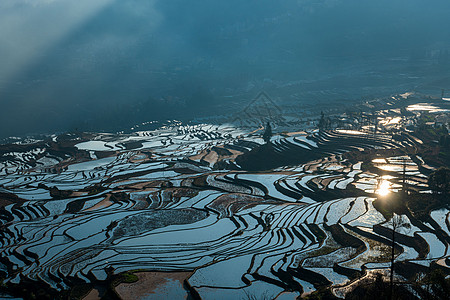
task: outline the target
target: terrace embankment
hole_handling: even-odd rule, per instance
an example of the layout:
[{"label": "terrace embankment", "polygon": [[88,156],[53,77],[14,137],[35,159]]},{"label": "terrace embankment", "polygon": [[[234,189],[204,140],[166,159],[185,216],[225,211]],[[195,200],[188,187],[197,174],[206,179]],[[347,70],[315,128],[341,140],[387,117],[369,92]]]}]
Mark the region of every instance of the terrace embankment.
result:
[{"label": "terrace embankment", "polygon": [[[89,293],[126,299],[145,296],[164,298],[186,297],[187,293],[201,299],[269,298],[274,299],[294,298],[332,286],[352,289],[361,277],[371,280],[375,273],[389,269],[391,227],[388,222],[394,212],[409,223],[409,230],[398,233],[394,252],[401,275],[417,264],[430,271],[436,264],[448,273],[449,215],[445,200],[431,206],[431,199],[436,199],[427,183],[427,172],[434,169],[418,151],[424,142],[408,133],[392,135],[385,128],[375,134],[365,129],[339,130],[314,130],[308,133],[294,129],[295,134],[276,135],[269,144],[262,144],[261,138],[230,125],[200,125],[190,126],[180,125],[127,135],[95,134],[62,139],[61,143],[72,145],[72,150],[58,159],[49,156],[46,149],[14,153],[2,167],[1,188],[5,201],[0,214],[1,271],[7,289],[21,296],[31,291],[29,285],[34,284],[33,295],[46,293],[57,300],[71,291],[79,298]],[[408,184],[409,199],[393,206]],[[387,116],[385,126],[400,126],[398,120]],[[420,214],[421,198],[427,202]],[[36,160],[36,165],[26,164],[28,160]]]}]

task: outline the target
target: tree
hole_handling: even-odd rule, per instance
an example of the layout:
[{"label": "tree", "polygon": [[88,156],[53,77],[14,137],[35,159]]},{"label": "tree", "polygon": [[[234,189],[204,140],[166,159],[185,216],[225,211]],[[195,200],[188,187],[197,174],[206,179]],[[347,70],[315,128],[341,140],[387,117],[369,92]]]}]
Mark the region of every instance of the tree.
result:
[{"label": "tree", "polygon": [[318,126],[319,130],[323,130],[326,125],[326,122],[325,117],[323,111],[321,111],[321,117],[319,121]]},{"label": "tree", "polygon": [[266,144],[268,144],[269,143],[272,136],[272,130],[271,126],[269,122],[267,122],[263,136],[263,138]]},{"label": "tree", "polygon": [[390,296],[391,300],[393,296],[393,289],[394,285],[393,280],[394,273],[395,251],[395,233],[399,231],[401,227],[402,228],[409,228],[410,226],[409,222],[405,219],[402,215],[394,214],[390,221],[389,220],[388,224],[391,228],[392,232],[391,256],[390,260],[391,264],[390,269],[390,292],[391,298]]},{"label": "tree", "polygon": [[446,195],[450,193],[450,169],[446,167],[442,167],[437,170],[431,174],[430,175],[428,179],[428,184],[431,189],[435,193]]},{"label": "tree", "polygon": [[415,289],[419,294],[420,298],[427,299],[450,299],[450,279],[446,279],[446,275],[441,269],[435,269],[426,274],[422,273],[417,274],[415,280]]},{"label": "tree", "polygon": [[406,196],[408,192],[407,180],[406,179],[407,159],[406,157],[403,157],[402,162],[402,192],[403,198],[402,200],[404,201]]}]

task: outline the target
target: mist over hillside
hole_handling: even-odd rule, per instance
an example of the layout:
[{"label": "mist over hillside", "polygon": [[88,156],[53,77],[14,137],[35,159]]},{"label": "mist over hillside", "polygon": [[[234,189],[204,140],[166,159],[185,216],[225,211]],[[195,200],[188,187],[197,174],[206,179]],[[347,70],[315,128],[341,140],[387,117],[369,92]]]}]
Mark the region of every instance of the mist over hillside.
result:
[{"label": "mist over hillside", "polygon": [[[0,137],[72,130],[115,130],[141,122],[162,119],[187,119],[239,110],[264,88],[282,104],[320,101],[353,100],[415,89],[440,93],[440,89],[450,87],[449,72],[450,28],[446,22],[450,12],[450,2],[442,0],[382,0],[378,1],[356,0],[231,0],[227,1],[209,0],[155,0],[149,1],[121,0],[72,1],[65,0],[3,1],[0,5],[0,104]],[[323,91],[327,91],[325,99],[321,96]]]}]

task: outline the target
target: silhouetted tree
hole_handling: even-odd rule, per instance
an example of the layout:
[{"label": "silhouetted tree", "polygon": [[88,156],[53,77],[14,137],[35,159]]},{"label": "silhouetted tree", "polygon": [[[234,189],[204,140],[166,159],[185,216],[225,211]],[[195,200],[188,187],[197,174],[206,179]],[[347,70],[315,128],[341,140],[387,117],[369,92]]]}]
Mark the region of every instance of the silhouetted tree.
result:
[{"label": "silhouetted tree", "polygon": [[440,146],[444,148],[450,148],[450,137],[447,133],[447,135],[441,135],[439,141]]},{"label": "silhouetted tree", "polygon": [[326,124],[325,116],[324,115],[323,111],[321,111],[321,117],[319,121],[318,126],[319,130],[323,130],[325,128]]},{"label": "silhouetted tree", "polygon": [[407,160],[408,159],[404,158],[402,160],[402,190],[403,200],[405,200],[405,198],[408,192],[407,180],[406,179]]},{"label": "silhouetted tree", "polygon": [[429,186],[435,193],[442,194],[446,195],[450,193],[450,169],[446,167],[442,167],[437,170],[430,175],[428,179],[428,184]]},{"label": "silhouetted tree", "polygon": [[446,275],[443,271],[439,269],[435,269],[426,274],[422,273],[417,274],[414,281],[415,289],[419,294],[421,299],[450,299],[450,279],[446,279]]},{"label": "silhouetted tree", "polygon": [[389,220],[388,224],[391,228],[392,232],[391,249],[391,256],[390,260],[391,264],[390,269],[390,297],[392,300],[394,283],[393,280],[394,273],[395,251],[395,233],[399,231],[401,227],[402,228],[409,228],[410,224],[400,215],[394,214],[390,221]]},{"label": "silhouetted tree", "polygon": [[269,143],[272,136],[272,130],[271,126],[269,122],[267,122],[263,136],[263,139],[267,145]]},{"label": "silhouetted tree", "polygon": [[378,118],[374,113],[373,116],[374,130],[374,134],[376,134],[378,130]]}]

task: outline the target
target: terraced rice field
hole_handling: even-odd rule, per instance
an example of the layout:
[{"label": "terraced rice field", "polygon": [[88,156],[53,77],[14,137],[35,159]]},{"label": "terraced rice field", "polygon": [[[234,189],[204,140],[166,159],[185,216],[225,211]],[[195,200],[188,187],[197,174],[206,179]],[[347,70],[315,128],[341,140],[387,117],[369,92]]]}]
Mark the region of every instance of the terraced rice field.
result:
[{"label": "terraced rice field", "polygon": [[[341,156],[348,151],[412,147],[420,141],[406,134],[401,142],[386,134],[370,134],[352,131],[313,131],[306,134],[275,138],[272,144],[274,155],[314,157],[302,163],[259,172],[245,171],[236,161],[236,157],[250,151],[263,143],[260,137],[229,125],[198,125],[193,126],[175,126],[127,135],[98,134],[82,140],[72,139],[72,152],[54,151],[58,141],[22,152],[7,153],[0,166],[0,193],[18,196],[5,204],[0,211],[0,271],[6,274],[6,282],[19,283],[26,279],[42,283],[58,290],[63,290],[81,282],[95,282],[121,272],[139,270],[139,279],[132,290],[146,288],[140,297],[148,292],[156,298],[183,297],[189,293],[204,299],[235,299],[253,297],[258,298],[292,299],[323,286],[333,286],[336,296],[344,296],[343,290],[355,277],[371,270],[386,270],[389,264],[390,243],[387,221],[372,205],[378,194],[388,195],[399,190],[405,175],[410,186],[427,193],[426,177],[421,170],[428,167],[420,157],[398,156],[377,158],[373,162],[375,168],[368,171],[362,168],[363,162],[352,163]],[[409,230],[398,234],[397,260],[422,265],[438,263],[448,269],[450,211],[443,209],[431,212],[434,223],[418,226],[407,216],[402,217],[413,223]],[[127,285],[123,284],[116,288],[119,295],[131,295]]]}]

